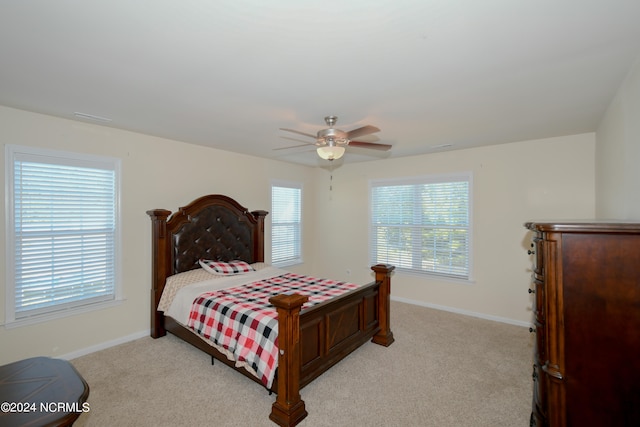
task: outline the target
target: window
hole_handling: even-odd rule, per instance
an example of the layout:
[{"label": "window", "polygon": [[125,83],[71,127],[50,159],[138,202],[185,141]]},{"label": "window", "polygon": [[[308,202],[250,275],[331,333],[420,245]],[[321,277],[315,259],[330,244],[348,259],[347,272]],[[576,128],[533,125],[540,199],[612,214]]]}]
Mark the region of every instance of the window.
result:
[{"label": "window", "polygon": [[302,232],[301,213],[301,204],[302,187],[300,184],[276,182],[272,186],[272,265],[285,266],[302,263],[301,246],[301,236]]},{"label": "window", "polygon": [[78,311],[119,298],[118,268],[119,240],[119,200],[120,160],[9,145],[6,149],[7,239],[7,324],[52,317]]},{"label": "window", "polygon": [[427,176],[409,179],[373,181],[370,185],[371,217],[370,223],[371,257],[372,263],[388,263],[394,265],[399,270],[424,274],[430,274],[466,280],[470,279],[471,205],[471,173],[467,174]]}]

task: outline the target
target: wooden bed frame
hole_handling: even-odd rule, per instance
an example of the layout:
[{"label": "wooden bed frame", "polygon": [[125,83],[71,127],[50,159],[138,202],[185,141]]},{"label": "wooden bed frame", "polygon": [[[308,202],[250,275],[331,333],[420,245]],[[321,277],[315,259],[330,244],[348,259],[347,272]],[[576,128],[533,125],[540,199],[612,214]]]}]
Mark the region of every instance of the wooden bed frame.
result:
[{"label": "wooden bed frame", "polygon": [[[269,299],[278,311],[279,333],[279,356],[277,374],[271,390],[278,394],[269,418],[281,426],[296,426],[308,413],[298,391],[371,338],[374,343],[388,347],[394,340],[389,323],[390,301],[390,277],[394,267],[390,265],[380,264],[371,267],[375,274],[375,281],[340,296],[301,311],[301,307],[308,298],[297,294],[283,294]],[[152,222],[152,281],[151,304],[151,337],[158,338],[170,332],[259,383],[258,379],[243,368],[236,368],[233,362],[189,329],[156,309],[168,276],[197,268],[199,258],[227,261],[238,259],[249,263],[264,262],[264,221],[268,212],[260,210],[250,212],[233,199],[223,195],[207,195],[195,200],[172,215],[167,209],[147,210]]]}]

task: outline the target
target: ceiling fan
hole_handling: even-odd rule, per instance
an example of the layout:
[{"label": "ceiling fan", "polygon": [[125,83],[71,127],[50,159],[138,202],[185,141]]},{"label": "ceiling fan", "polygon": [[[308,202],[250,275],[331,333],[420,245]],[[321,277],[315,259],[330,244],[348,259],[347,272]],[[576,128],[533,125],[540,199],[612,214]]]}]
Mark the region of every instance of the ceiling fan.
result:
[{"label": "ceiling fan", "polygon": [[[314,138],[316,142],[310,142],[304,145],[313,145],[317,146],[317,154],[323,159],[332,161],[340,158],[344,155],[346,146],[358,147],[362,148],[388,151],[392,146],[387,144],[383,144],[359,141],[353,139],[363,136],[375,133],[381,131],[377,127],[368,125],[346,132],[333,127],[337,121],[338,116],[326,116],[325,121],[329,128],[320,130],[314,135],[292,129],[280,128],[281,130],[309,137]],[[277,150],[299,147],[300,146],[278,148]]]}]

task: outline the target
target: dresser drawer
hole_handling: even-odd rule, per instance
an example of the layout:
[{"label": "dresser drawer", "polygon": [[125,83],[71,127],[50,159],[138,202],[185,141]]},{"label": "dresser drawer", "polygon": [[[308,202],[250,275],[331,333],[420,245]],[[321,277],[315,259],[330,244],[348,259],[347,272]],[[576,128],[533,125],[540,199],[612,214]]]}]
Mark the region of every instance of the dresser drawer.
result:
[{"label": "dresser drawer", "polygon": [[544,324],[546,320],[546,309],[545,286],[544,281],[534,275],[532,282],[532,286],[529,291],[534,295],[533,311],[535,318],[535,320],[541,324]]},{"label": "dresser drawer", "polygon": [[544,246],[542,237],[540,234],[536,234],[533,239],[527,254],[532,255],[533,267],[533,271],[536,276],[542,277],[543,275],[544,264],[543,259],[544,252],[543,251]]},{"label": "dresser drawer", "polygon": [[534,362],[542,366],[546,361],[548,357],[547,354],[547,347],[545,325],[544,323],[541,323],[535,320],[531,329],[531,332],[535,334]]},{"label": "dresser drawer", "polygon": [[542,417],[546,417],[545,409],[547,406],[546,383],[544,375],[545,375],[538,363],[534,363],[532,376],[533,382],[533,403],[532,407],[537,414]]},{"label": "dresser drawer", "polygon": [[530,427],[546,427],[548,424],[545,418],[538,412],[534,409],[530,417]]}]

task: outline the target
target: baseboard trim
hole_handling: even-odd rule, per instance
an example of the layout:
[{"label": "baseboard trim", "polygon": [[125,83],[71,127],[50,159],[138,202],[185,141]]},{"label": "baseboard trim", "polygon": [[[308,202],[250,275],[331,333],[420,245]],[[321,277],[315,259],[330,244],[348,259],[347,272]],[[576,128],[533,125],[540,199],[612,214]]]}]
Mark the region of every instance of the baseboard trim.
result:
[{"label": "baseboard trim", "polygon": [[[530,323],[507,318],[469,311],[451,307],[428,303],[421,301],[395,296],[391,296],[391,300],[414,305],[465,315],[484,319],[524,327],[531,327]],[[149,329],[101,343],[59,356],[60,359],[70,360],[112,347],[118,345],[145,337],[150,335],[150,330]]]},{"label": "baseboard trim", "polygon": [[424,307],[470,316],[512,325],[526,327],[530,327],[531,323],[497,316],[487,315],[488,314],[474,312],[446,306],[438,305],[396,296],[391,296],[391,300]]},{"label": "baseboard trim", "polygon": [[150,335],[150,331],[148,328],[147,330],[138,332],[133,334],[122,337],[112,340],[101,343],[59,356],[60,359],[71,360],[83,356],[112,347],[118,345],[145,337]]}]

